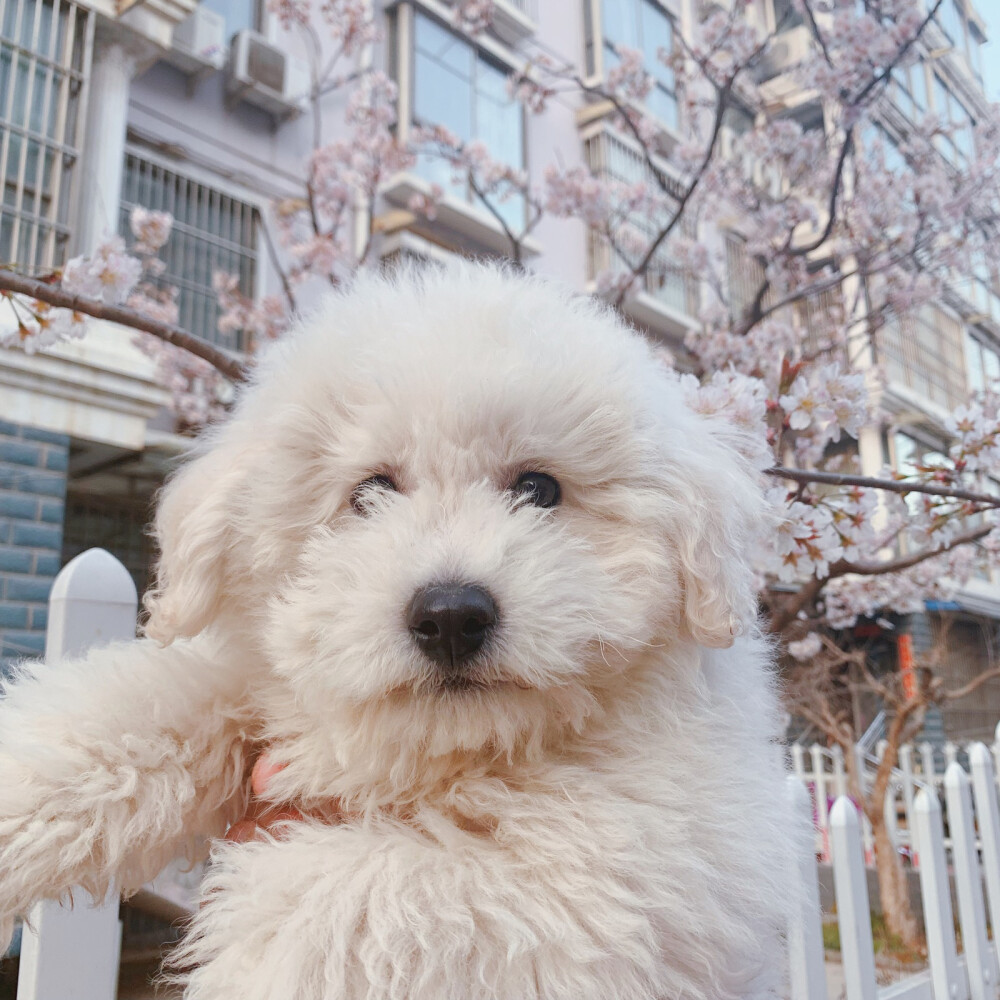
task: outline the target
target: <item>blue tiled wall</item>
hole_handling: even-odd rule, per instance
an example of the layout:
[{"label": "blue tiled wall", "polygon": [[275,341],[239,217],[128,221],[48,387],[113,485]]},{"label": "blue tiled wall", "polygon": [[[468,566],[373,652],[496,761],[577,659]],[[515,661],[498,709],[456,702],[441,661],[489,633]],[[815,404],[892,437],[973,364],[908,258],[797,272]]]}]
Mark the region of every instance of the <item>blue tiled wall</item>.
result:
[{"label": "blue tiled wall", "polygon": [[0,419],[0,668],[9,661],[26,656],[37,656],[43,653],[49,591],[60,566],[69,446],[68,436],[10,423]]}]

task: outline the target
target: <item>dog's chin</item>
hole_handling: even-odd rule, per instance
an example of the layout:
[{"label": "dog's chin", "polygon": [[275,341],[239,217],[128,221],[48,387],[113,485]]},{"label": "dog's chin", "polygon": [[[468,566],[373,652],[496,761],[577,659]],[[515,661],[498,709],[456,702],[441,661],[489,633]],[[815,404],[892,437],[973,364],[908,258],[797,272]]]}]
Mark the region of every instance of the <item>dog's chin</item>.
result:
[{"label": "dog's chin", "polygon": [[520,678],[504,678],[476,676],[475,674],[444,674],[437,675],[429,686],[443,696],[461,696],[465,694],[500,693],[508,689],[534,690],[535,686]]}]

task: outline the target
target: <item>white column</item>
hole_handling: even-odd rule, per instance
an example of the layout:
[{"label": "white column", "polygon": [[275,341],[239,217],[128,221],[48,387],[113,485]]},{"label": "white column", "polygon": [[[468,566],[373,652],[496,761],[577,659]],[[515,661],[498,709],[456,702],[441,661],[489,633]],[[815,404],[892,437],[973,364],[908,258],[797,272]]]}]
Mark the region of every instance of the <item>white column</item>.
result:
[{"label": "white column", "polygon": [[73,254],[89,254],[104,237],[117,231],[119,206],[121,194],[130,82],[136,72],[138,53],[119,36],[103,34],[99,25],[89,83],[87,126],[80,167],[77,196],[79,206],[73,243]]}]

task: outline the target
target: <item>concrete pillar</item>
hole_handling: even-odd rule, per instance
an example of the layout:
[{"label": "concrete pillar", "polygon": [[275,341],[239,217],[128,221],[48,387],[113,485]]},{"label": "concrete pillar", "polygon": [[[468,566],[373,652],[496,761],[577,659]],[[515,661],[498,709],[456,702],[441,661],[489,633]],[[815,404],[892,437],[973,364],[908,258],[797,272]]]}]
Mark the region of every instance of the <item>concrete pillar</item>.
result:
[{"label": "concrete pillar", "polygon": [[128,39],[99,25],[95,45],[89,89],[86,136],[80,164],[78,211],[73,241],[72,254],[89,254],[105,236],[117,232],[124,160],[129,88],[142,54]]}]

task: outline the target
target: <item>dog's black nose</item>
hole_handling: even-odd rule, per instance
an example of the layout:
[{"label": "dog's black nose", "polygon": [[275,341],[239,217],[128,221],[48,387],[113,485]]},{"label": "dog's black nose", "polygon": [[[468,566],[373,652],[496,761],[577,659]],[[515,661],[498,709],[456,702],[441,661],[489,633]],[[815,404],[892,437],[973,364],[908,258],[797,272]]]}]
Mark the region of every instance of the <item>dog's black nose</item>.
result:
[{"label": "dog's black nose", "polygon": [[417,644],[427,656],[447,670],[453,670],[478,651],[498,619],[496,605],[489,593],[479,586],[460,584],[444,584],[425,587],[416,593],[408,609],[408,627]]}]

